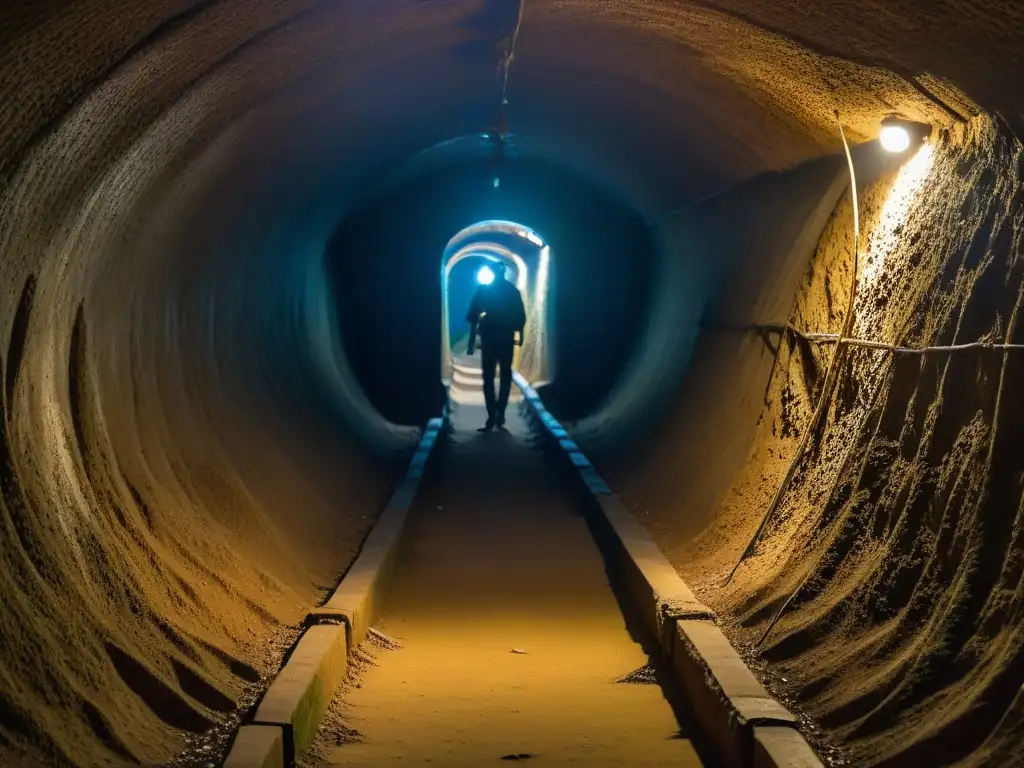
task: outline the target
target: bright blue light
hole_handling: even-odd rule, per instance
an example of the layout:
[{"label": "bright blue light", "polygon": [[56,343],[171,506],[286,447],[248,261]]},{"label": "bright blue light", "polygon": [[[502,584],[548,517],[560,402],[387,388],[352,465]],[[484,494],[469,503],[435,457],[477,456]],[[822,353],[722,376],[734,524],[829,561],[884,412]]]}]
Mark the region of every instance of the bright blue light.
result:
[{"label": "bright blue light", "polygon": [[492,283],[495,278],[494,272],[489,267],[485,266],[477,272],[477,282],[483,285],[488,285]]}]

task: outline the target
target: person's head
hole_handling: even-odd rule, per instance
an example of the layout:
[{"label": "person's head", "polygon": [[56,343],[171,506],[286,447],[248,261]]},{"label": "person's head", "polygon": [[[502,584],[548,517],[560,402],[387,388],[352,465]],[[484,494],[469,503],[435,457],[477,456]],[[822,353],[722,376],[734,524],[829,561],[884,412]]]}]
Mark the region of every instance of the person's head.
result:
[{"label": "person's head", "polygon": [[505,278],[506,270],[506,265],[504,261],[494,261],[489,265],[497,281]]}]

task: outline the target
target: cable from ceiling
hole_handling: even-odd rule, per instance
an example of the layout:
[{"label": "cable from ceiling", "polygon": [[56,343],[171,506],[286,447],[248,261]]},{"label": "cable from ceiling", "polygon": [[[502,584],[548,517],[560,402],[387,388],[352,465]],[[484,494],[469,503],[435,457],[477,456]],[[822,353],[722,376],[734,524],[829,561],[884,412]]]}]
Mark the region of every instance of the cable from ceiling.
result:
[{"label": "cable from ceiling", "polygon": [[516,24],[510,38],[502,61],[499,65],[502,71],[502,105],[505,106],[508,102],[507,98],[508,80],[510,67],[515,55],[515,48],[522,22],[525,0],[519,0],[518,5]]},{"label": "cable from ceiling", "polygon": [[[838,111],[835,114],[843,142],[848,162],[853,206],[854,232],[853,268],[846,316],[833,353],[815,412],[802,440],[800,448],[791,463],[783,483],[778,490],[761,526],[762,530],[768,518],[774,514],[795,473],[796,466],[802,458],[811,434],[816,430],[837,379],[841,363],[841,359],[850,348],[843,342],[850,337],[852,331],[858,274],[858,260],[860,236],[859,206],[855,172],[851,151],[844,132]],[[809,571],[780,607],[758,640],[756,646],[762,645],[770,633],[790,605],[802,591],[816,569],[816,565]]]},{"label": "cable from ceiling", "polygon": [[499,169],[506,155],[508,139],[508,91],[509,71],[515,55],[515,48],[522,22],[525,0],[518,0],[516,23],[511,34],[508,38],[503,54],[498,63],[498,72],[501,78],[501,92],[496,121],[489,133],[490,138],[493,143],[492,168],[492,184],[494,189],[498,189],[500,185]]},{"label": "cable from ceiling", "polygon": [[[752,538],[723,584],[727,587],[740,566],[753,552],[759,542],[770,520],[774,518],[783,498],[791,483],[797,468],[806,451],[811,435],[815,433],[825,411],[837,378],[841,360],[849,348],[844,342],[852,332],[857,284],[860,242],[860,228],[859,205],[855,169],[849,144],[837,109],[835,115],[848,163],[853,210],[853,221],[854,225],[852,273],[846,313],[842,329],[838,337],[835,351],[831,357],[814,412],[784,477]],[[759,645],[788,605],[787,600],[760,640]]]}]

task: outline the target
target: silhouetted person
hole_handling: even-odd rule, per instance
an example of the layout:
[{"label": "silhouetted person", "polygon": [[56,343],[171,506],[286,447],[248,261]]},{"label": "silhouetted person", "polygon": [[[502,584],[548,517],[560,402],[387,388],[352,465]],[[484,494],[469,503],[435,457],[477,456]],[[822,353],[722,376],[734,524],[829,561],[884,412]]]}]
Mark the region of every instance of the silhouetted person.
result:
[{"label": "silhouetted person", "polygon": [[[511,389],[513,352],[516,345],[522,346],[526,316],[522,298],[516,286],[505,278],[505,265],[500,262],[489,264],[495,276],[491,284],[481,284],[473,297],[467,319],[471,326],[468,348],[468,354],[473,355],[478,333],[480,338],[484,395],[488,416],[486,424],[481,431],[503,426],[505,422],[505,413]],[[495,399],[494,384],[496,369],[500,364],[500,382],[497,400]]]}]

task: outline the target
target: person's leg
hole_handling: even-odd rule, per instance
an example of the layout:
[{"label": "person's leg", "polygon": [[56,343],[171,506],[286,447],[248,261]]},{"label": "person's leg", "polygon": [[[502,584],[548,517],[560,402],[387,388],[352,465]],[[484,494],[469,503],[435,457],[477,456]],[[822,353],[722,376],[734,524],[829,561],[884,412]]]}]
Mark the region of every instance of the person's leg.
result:
[{"label": "person's leg", "polygon": [[510,343],[501,347],[499,352],[500,378],[498,397],[494,413],[496,423],[499,427],[505,423],[505,413],[509,399],[512,381],[512,365],[514,350],[514,344]]},{"label": "person's leg", "polygon": [[487,422],[488,427],[493,426],[495,422],[495,411],[496,407],[494,382],[498,360],[493,344],[481,346],[482,376],[483,380],[482,385],[484,398],[488,415]]}]

